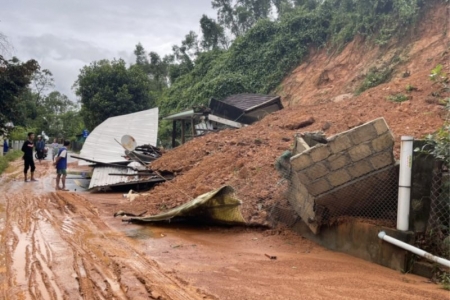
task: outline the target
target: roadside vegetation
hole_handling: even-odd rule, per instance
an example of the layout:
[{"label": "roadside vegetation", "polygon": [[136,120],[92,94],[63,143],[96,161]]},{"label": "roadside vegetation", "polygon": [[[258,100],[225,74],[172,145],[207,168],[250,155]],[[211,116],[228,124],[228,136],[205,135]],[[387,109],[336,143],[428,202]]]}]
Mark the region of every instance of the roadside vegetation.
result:
[{"label": "roadside vegetation", "polygon": [[23,154],[21,151],[17,150],[10,150],[6,155],[2,156],[0,156],[0,174],[1,174],[6,170],[9,165],[9,163],[19,158],[24,155]]}]

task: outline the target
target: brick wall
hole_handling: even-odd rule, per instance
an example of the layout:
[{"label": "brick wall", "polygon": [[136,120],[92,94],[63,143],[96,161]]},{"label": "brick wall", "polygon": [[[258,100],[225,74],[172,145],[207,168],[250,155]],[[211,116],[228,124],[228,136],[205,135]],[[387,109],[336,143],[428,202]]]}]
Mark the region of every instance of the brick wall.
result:
[{"label": "brick wall", "polygon": [[[291,203],[304,221],[309,223],[310,228],[316,232],[318,227],[316,212],[311,209],[301,211],[300,207],[306,207],[310,208],[315,206],[315,198],[319,197],[324,194],[328,194],[342,185],[347,184],[371,173],[384,168],[395,163],[393,154],[394,138],[383,117],[328,138],[328,144],[319,144],[291,157],[291,164],[293,188],[290,193],[295,197],[290,197]],[[301,185],[301,190],[297,187]]]}]

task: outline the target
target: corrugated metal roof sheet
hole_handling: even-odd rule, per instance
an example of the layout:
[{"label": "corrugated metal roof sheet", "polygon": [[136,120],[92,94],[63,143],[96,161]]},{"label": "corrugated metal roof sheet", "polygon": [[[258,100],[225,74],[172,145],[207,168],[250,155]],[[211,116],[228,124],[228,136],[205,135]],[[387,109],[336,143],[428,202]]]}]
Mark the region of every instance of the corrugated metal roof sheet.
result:
[{"label": "corrugated metal roof sheet", "polygon": [[240,94],[232,95],[220,101],[236,107],[245,111],[246,110],[262,104],[269,101],[274,99],[279,98],[279,96],[256,94],[243,93],[245,94]]},{"label": "corrugated metal roof sheet", "polygon": [[[115,186],[132,184],[139,183],[164,181],[160,177],[148,175],[144,176],[137,176],[138,172],[128,168],[115,167],[107,166],[98,166],[94,168],[90,183],[89,189],[100,187]],[[112,175],[108,174],[124,174],[124,176]]]},{"label": "corrugated metal roof sheet", "polygon": [[[138,145],[149,144],[156,146],[158,130],[158,108],[154,108],[147,110],[138,112],[109,118],[95,128],[88,136],[80,152],[80,156],[91,160],[108,163],[115,162],[125,161],[124,157],[124,149],[114,139],[120,140],[123,135],[128,134],[135,138]],[[90,163],[80,160],[79,165],[86,165]]]},{"label": "corrugated metal roof sheet", "polygon": [[195,116],[194,110],[188,110],[186,111],[181,112],[162,118],[165,120],[174,120],[185,119],[189,119]]}]

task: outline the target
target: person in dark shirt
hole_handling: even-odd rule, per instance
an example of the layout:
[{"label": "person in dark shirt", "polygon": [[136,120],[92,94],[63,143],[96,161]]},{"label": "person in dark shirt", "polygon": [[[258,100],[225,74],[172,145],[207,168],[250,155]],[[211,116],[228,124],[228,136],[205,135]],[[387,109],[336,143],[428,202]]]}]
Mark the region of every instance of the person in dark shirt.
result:
[{"label": "person in dark shirt", "polygon": [[40,164],[41,162],[41,160],[45,158],[44,157],[45,144],[44,140],[43,140],[41,135],[38,135],[38,141],[36,143],[36,147],[37,157],[39,161]]},{"label": "person in dark shirt", "polygon": [[24,142],[23,146],[22,147],[22,152],[24,152],[24,157],[23,155],[24,163],[24,181],[27,182],[27,176],[28,170],[31,166],[31,177],[30,181],[37,181],[34,177],[35,166],[33,158],[33,149],[34,145],[33,143],[34,137],[34,133],[29,131],[28,136],[28,140]]}]

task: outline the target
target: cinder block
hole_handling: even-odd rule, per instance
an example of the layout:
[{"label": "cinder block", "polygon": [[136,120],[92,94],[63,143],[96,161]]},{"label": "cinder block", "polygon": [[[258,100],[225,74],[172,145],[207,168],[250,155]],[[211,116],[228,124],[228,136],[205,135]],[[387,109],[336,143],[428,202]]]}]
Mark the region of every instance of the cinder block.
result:
[{"label": "cinder block", "polygon": [[373,170],[373,169],[370,163],[369,162],[364,160],[365,161],[362,161],[358,162],[347,168],[348,171],[353,178],[357,178],[366,174],[367,174]]},{"label": "cinder block", "polygon": [[388,131],[389,129],[389,128],[384,118],[379,118],[372,122],[374,127],[376,130],[378,135],[380,135]]},{"label": "cinder block", "polygon": [[394,146],[394,139],[391,133],[389,131],[384,134],[380,136],[372,141],[372,148],[375,150],[373,151],[379,152],[387,149]]},{"label": "cinder block", "polygon": [[315,147],[310,150],[310,155],[312,159],[314,162],[318,162],[323,160],[325,159],[331,154],[327,145],[325,144],[321,145],[319,145]]},{"label": "cinder block", "polygon": [[375,156],[370,158],[370,161],[372,165],[375,170],[380,169],[394,163],[393,154],[391,151],[387,151],[376,155]]},{"label": "cinder block", "polygon": [[309,149],[310,149],[309,145],[305,142],[303,138],[297,136],[295,139],[294,154],[298,154],[303,152]]},{"label": "cinder block", "polygon": [[311,180],[307,175],[305,171],[301,171],[297,173],[297,177],[296,177],[302,184],[306,185],[310,183],[311,181]]},{"label": "cinder block", "polygon": [[305,171],[307,175],[311,180],[315,180],[324,176],[329,172],[327,168],[324,164],[325,163],[319,162],[321,163],[316,163]]},{"label": "cinder block", "polygon": [[349,151],[350,156],[353,162],[355,162],[365,158],[371,155],[372,153],[368,143],[364,143],[366,144],[361,144],[352,148]]},{"label": "cinder block", "polygon": [[291,164],[294,171],[299,171],[304,169],[312,165],[314,163],[309,155],[310,154],[299,154],[297,155],[292,157],[291,160]]},{"label": "cinder block", "polygon": [[329,157],[328,160],[328,166],[331,171],[334,171],[343,167],[351,163],[351,161],[348,155],[346,154],[341,154],[343,153],[339,154],[335,154]]},{"label": "cinder block", "polygon": [[356,145],[360,144],[367,141],[375,139],[378,135],[376,130],[372,123],[366,123],[368,124],[361,125],[361,126],[354,129],[350,132],[350,137],[353,143]]},{"label": "cinder block", "polygon": [[333,153],[338,153],[343,151],[353,146],[353,144],[350,139],[347,133],[342,135],[338,135],[330,139],[328,145]]},{"label": "cinder block", "polygon": [[322,178],[307,186],[308,192],[314,196],[316,196],[322,194],[332,189],[333,188],[329,182],[324,178]]},{"label": "cinder block", "polygon": [[342,169],[328,175],[327,178],[330,183],[335,187],[339,186],[351,180],[352,179],[348,172],[346,170]]}]

